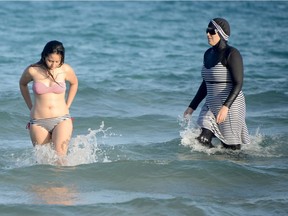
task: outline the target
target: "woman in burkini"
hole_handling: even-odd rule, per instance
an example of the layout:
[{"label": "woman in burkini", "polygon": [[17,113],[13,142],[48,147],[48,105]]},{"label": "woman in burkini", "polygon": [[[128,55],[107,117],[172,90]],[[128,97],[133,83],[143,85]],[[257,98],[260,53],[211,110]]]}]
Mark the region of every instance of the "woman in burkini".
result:
[{"label": "woman in burkini", "polygon": [[[78,80],[72,68],[68,64],[64,63],[65,54],[65,50],[62,43],[58,41],[51,41],[47,43],[42,52],[40,61],[27,67],[23,73],[19,81],[21,93],[30,111],[30,121],[27,126],[30,130],[30,137],[33,145],[41,145],[49,143],[53,143],[56,152],[59,157],[63,157],[67,154],[68,146],[72,135],[73,127],[72,121],[69,113],[69,109],[77,92],[78,86]],[[34,102],[32,103],[28,87],[28,83],[33,81]],[[65,98],[66,88],[66,81],[70,84],[67,98]]]},{"label": "woman in burkini", "polygon": [[222,18],[216,18],[211,20],[206,31],[208,42],[211,46],[204,54],[204,64],[202,70],[202,76],[203,80],[194,98],[184,113],[184,116],[191,115],[198,106],[202,100],[206,97],[206,101],[202,108],[197,122],[201,129],[201,133],[197,139],[201,144],[210,148],[214,147],[211,142],[214,136],[220,139],[223,147],[228,149],[237,150],[241,149],[241,144],[250,144],[249,136],[245,120],[246,110],[245,99],[242,91],[243,77],[243,65],[242,58],[238,50],[227,43],[230,35],[230,27],[228,22]]}]

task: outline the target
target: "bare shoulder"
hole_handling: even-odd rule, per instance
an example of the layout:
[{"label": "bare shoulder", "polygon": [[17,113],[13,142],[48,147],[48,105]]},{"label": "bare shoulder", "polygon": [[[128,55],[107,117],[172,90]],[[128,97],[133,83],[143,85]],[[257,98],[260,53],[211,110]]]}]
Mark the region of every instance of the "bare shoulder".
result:
[{"label": "bare shoulder", "polygon": [[31,65],[30,65],[27,67],[26,68],[23,73],[24,76],[30,77],[34,77],[36,75],[37,71],[38,71],[36,67],[34,67]]},{"label": "bare shoulder", "polygon": [[33,80],[33,76],[34,77],[36,72],[34,68],[29,65],[30,66],[26,67],[22,74],[21,78],[20,79],[20,83],[22,84],[26,84]]},{"label": "bare shoulder", "polygon": [[65,73],[72,73],[70,72],[74,73],[74,70],[73,69],[69,64],[65,63],[62,65],[62,67]]},{"label": "bare shoulder", "polygon": [[73,81],[73,83],[77,81],[77,78],[75,73],[72,67],[68,64],[64,63],[62,66],[63,70],[64,71],[66,76],[66,80],[70,81],[72,83]]},{"label": "bare shoulder", "polygon": [[29,65],[26,69],[28,74],[31,74],[29,75],[33,76],[37,74],[38,71],[39,73],[39,67],[34,67],[36,66]]}]

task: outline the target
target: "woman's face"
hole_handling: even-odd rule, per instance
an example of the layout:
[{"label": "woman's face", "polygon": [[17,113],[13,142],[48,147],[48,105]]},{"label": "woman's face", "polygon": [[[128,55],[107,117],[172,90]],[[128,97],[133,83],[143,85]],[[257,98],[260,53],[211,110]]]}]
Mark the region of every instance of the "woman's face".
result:
[{"label": "woman's face", "polygon": [[50,70],[53,70],[59,67],[61,63],[62,58],[60,54],[59,54],[54,53],[49,55],[45,58],[45,62],[47,66]]},{"label": "woman's face", "polygon": [[212,29],[208,27],[206,31],[207,35],[208,42],[211,46],[215,46],[220,40],[220,37],[216,29]]}]

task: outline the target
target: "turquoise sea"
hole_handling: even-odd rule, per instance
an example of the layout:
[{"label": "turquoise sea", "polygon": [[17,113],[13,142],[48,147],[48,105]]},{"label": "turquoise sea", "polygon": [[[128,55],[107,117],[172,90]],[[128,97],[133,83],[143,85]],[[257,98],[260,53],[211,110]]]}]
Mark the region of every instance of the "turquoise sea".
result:
[{"label": "turquoise sea", "polygon": [[[24,215],[59,216],[65,215],[142,216],[240,216],[244,215],[263,216],[283,216],[288,214],[288,48],[287,44],[288,26],[288,2],[283,1],[93,1],[0,1],[0,121],[0,216]],[[245,74],[243,90],[246,97],[247,109],[247,123],[252,143],[239,151],[222,150],[219,145],[214,149],[204,149],[194,140],[199,131],[196,122],[198,109],[189,121],[185,121],[182,116],[201,83],[200,71],[204,52],[208,47],[205,30],[211,18],[224,16],[231,25],[230,45],[239,49],[244,60]],[[74,131],[67,158],[68,166],[56,166],[54,153],[49,146],[33,148],[25,126],[30,115],[19,90],[18,81],[24,69],[30,64],[38,61],[44,45],[51,40],[60,40],[66,48],[66,62],[74,68],[79,80],[79,90],[71,109],[71,114],[74,118]]]}]

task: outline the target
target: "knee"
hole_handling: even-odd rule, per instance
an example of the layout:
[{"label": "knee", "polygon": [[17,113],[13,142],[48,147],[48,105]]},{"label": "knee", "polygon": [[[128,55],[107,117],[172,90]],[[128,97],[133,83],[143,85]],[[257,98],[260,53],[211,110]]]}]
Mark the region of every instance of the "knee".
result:
[{"label": "knee", "polygon": [[58,156],[65,156],[67,153],[68,148],[70,140],[71,139],[67,139],[67,140],[60,142],[59,141],[54,143],[55,150]]}]

